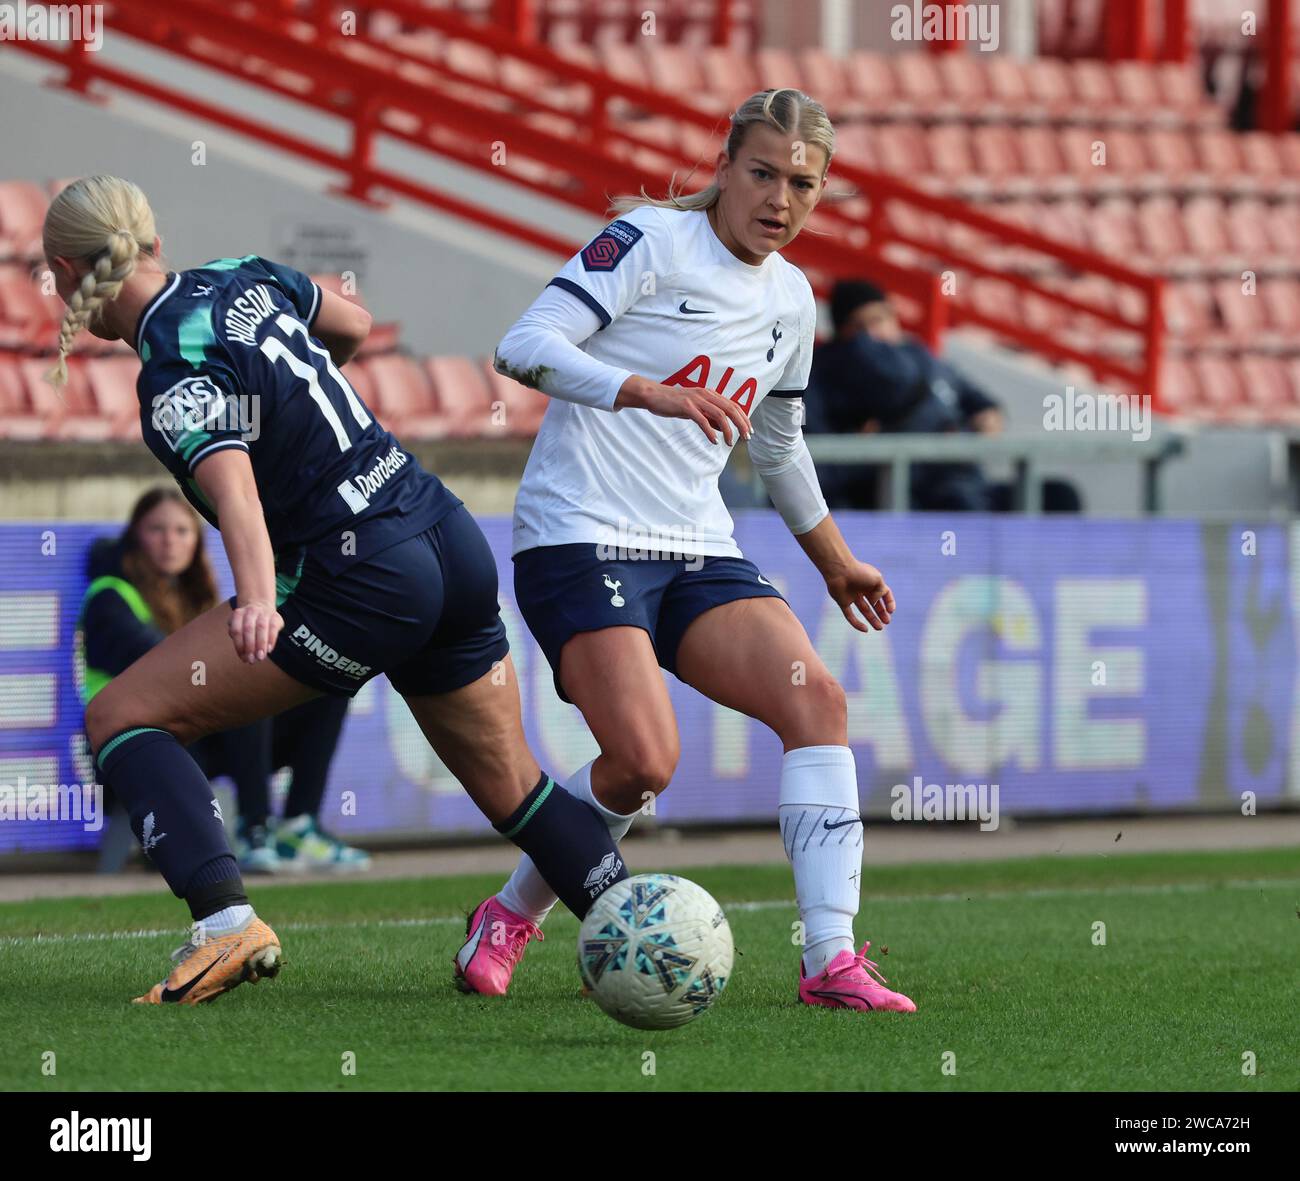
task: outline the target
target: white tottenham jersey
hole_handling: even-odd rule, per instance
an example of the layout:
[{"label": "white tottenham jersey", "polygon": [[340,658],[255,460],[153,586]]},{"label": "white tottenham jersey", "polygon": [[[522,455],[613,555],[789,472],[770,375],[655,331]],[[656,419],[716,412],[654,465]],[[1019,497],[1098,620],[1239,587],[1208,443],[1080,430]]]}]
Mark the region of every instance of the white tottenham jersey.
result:
[{"label": "white tottenham jersey", "polygon": [[[595,312],[604,326],[579,346],[593,359],[667,385],[707,387],[732,399],[751,416],[756,436],[762,431],[759,403],[774,390],[798,396],[808,383],[816,321],[815,297],[804,274],[774,251],[757,267],[737,259],[717,238],[705,213],[642,206],[610,224],[564,266],[551,285],[573,294]],[[512,552],[559,544],[586,543],[652,551],[644,555],[740,556],[717,482],[732,449],[724,440],[712,445],[694,421],[659,417],[641,409],[608,410],[551,398],[516,498]]]}]

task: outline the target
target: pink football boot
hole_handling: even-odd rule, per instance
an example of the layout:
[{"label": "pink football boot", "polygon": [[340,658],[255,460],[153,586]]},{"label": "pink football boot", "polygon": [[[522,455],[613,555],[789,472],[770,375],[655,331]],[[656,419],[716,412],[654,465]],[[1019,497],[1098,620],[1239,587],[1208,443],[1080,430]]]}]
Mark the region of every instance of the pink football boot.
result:
[{"label": "pink football boot", "polygon": [[845,949],[836,955],[824,971],[811,977],[806,977],[801,963],[798,997],[801,1003],[859,1010],[883,1010],[901,1012],[915,1012],[916,1006],[908,997],[889,989],[876,964],[865,957],[870,945],[869,940],[857,955]]},{"label": "pink football boot", "polygon": [[543,940],[543,933],[537,925],[505,908],[493,895],[481,903],[472,913],[467,924],[467,940],[454,959],[456,985],[463,991],[491,995],[505,995],[513,973],[531,939]]}]

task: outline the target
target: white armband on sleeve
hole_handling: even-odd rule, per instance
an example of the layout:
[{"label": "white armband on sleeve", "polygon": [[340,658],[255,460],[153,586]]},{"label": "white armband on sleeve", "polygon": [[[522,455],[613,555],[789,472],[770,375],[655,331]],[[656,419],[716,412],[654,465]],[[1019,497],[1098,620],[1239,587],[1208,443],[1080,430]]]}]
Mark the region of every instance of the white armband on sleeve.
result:
[{"label": "white armband on sleeve", "polygon": [[748,445],[751,462],[760,475],[773,504],[792,533],[798,535],[809,532],[827,516],[829,511],[821,491],[816,471],[802,432],[803,408],[802,398],[768,395],[760,404],[752,418],[753,433]]},{"label": "white armband on sleeve", "polygon": [[510,329],[497,347],[493,363],[497,371],[554,398],[612,411],[618,391],[632,371],[615,368],[591,357],[579,346],[602,326],[597,314],[576,297],[557,286],[548,286]]}]

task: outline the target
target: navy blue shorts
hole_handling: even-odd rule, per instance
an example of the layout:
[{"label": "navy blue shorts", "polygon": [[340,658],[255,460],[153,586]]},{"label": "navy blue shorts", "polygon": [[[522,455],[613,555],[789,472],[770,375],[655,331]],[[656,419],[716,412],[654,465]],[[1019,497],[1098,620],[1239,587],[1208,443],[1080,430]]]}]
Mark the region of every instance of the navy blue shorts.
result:
[{"label": "navy blue shorts", "polygon": [[383,672],[403,696],[438,694],[461,688],[484,676],[509,650],[499,611],[497,567],[485,537],[468,511],[460,506],[429,529],[331,575],[308,555],[296,575],[277,578],[284,627],[269,658],[296,680],[327,693],[353,696],[366,681]]},{"label": "navy blue shorts", "polygon": [[721,604],[754,597],[783,597],[749,560],[732,557],[696,557],[685,560],[658,559],[632,560],[601,559],[596,544],[583,543],[531,548],[514,556],[514,583],[517,606],[552,668],[557,694],[568,702],[559,679],[561,649],[574,634],[617,626],[637,626],[648,632],[660,666],[676,676],[676,652],[689,625],[701,614]]}]

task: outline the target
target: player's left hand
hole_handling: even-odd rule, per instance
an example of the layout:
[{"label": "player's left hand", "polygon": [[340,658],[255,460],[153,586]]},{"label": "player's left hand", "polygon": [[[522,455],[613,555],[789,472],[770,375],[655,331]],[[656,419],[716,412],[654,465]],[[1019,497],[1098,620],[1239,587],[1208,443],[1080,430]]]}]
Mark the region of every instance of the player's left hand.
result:
[{"label": "player's left hand", "polygon": [[871,564],[855,561],[826,576],[827,591],[839,606],[847,621],[859,631],[882,630],[888,624],[895,609],[895,599],[881,572]]},{"label": "player's left hand", "polygon": [[282,618],[272,605],[262,602],[252,601],[236,608],[232,613],[228,623],[228,630],[239,658],[248,663],[255,663],[266,658],[267,654],[274,648],[277,638],[284,625]]}]

